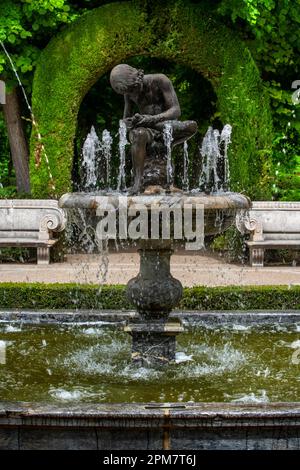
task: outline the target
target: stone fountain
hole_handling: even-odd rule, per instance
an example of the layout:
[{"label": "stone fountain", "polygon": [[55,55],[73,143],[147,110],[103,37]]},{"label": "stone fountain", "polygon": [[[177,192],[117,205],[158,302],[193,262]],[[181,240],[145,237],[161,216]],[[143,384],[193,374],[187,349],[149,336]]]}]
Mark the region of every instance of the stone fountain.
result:
[{"label": "stone fountain", "polygon": [[[297,383],[293,396],[299,401],[291,402],[289,398],[279,404],[276,384],[271,382],[274,394],[271,402],[245,402],[221,403],[210,395],[208,404],[204,400],[173,403],[159,401],[126,403],[75,403],[46,403],[44,394],[36,401],[32,401],[38,384],[35,363],[33,369],[32,392],[27,391],[30,401],[16,401],[16,395],[21,389],[28,390],[29,372],[25,369],[25,387],[20,380],[19,343],[9,337],[8,343],[16,344],[17,361],[9,351],[7,366],[9,381],[2,383],[2,391],[10,386],[13,391],[12,399],[0,402],[0,448],[6,450],[43,449],[126,450],[130,449],[173,450],[234,449],[299,450],[300,407]],[[212,185],[207,184],[207,192],[212,189],[213,194],[178,192],[173,186],[171,151],[175,143],[171,139],[178,109],[165,102],[166,90],[161,94],[159,84],[153,79],[154,89],[162,100],[162,110],[156,102],[152,110],[142,103],[138,103],[143,115],[134,117],[128,106],[136,99],[133,92],[135,87],[146,101],[151,97],[146,93],[149,79],[140,70],[131,74],[133,90],[125,90],[126,115],[129,119],[125,131],[132,129],[131,140],[133,158],[140,156],[135,171],[136,186],[126,198],[126,208],[129,220],[130,210],[142,206],[160,208],[198,204],[202,205],[204,216],[204,230],[206,234],[218,233],[229,226],[237,209],[249,207],[250,202],[243,196],[231,193],[218,194],[219,182],[215,179]],[[129,283],[128,294],[139,313],[139,321],[126,326],[133,337],[133,357],[138,363],[158,362],[167,364],[174,356],[176,325],[172,329],[167,314],[180,301],[181,285],[170,274],[169,264],[173,242],[162,237],[158,240],[140,239],[141,273]],[[257,312],[231,312],[183,313],[177,314],[187,322],[201,320],[214,327],[219,323],[231,326],[237,322],[249,327],[255,322],[272,325],[271,341],[274,345],[274,323],[280,327],[294,323],[293,330],[299,325],[299,311],[285,312],[281,311]],[[9,320],[12,324],[8,335],[16,335],[15,322],[22,324],[34,323],[34,329],[46,322],[52,326],[54,320],[60,327],[63,322],[86,322],[86,311],[23,311],[13,310],[1,309],[0,318],[3,326]],[[61,200],[62,206],[89,208],[96,212],[103,209],[106,195],[110,198],[112,213],[121,212],[125,208],[118,206],[121,194],[105,193],[65,195]],[[89,312],[88,322],[107,321],[110,314],[113,324],[117,316],[120,323],[132,315],[128,312],[108,313],[109,312]],[[159,341],[173,335],[161,354],[149,355],[149,349],[157,345],[157,333],[161,333]],[[288,356],[278,383],[286,382],[290,390],[287,372],[292,363]],[[43,341],[41,378],[46,376],[45,350]],[[210,154],[212,149],[209,142],[216,138],[211,130],[203,148],[207,146]],[[185,138],[191,138],[195,124],[183,125],[183,130],[191,132]],[[209,161],[205,169],[205,183],[209,183],[211,168]],[[11,379],[11,364],[16,368],[16,387]],[[107,150],[110,146],[110,135],[104,135],[102,140]],[[161,137],[161,130],[154,127],[164,123],[165,141]],[[277,364],[281,351],[277,356],[272,345],[270,350]],[[37,353],[37,336],[34,330],[33,348]],[[120,176],[120,190],[124,179],[124,171]],[[158,123],[150,122],[158,114]],[[43,70],[47,62],[44,57],[42,66]],[[247,376],[242,376],[243,382],[247,382]],[[163,112],[168,116],[161,120]],[[174,127],[180,128],[178,121]],[[255,357],[262,356],[261,351]],[[187,191],[188,185],[182,187]]]},{"label": "stone fountain", "polygon": [[[197,123],[193,121],[179,121],[180,107],[171,81],[164,74],[154,74],[144,75],[143,70],[138,70],[125,64],[120,64],[113,69],[110,77],[112,88],[118,93],[124,95],[125,104],[122,127],[128,134],[131,147],[133,170],[133,184],[129,191],[117,192],[108,191],[65,194],[60,200],[60,206],[66,208],[92,209],[98,217],[106,217],[107,227],[104,231],[103,218],[95,233],[101,238],[127,238],[134,215],[139,214],[139,223],[135,222],[135,239],[139,238],[140,270],[138,276],[130,280],[127,286],[127,296],[138,312],[138,318],[128,323],[125,329],[132,337],[132,360],[142,366],[162,365],[174,360],[176,349],[176,335],[184,330],[180,320],[169,320],[169,313],[178,305],[182,295],[182,284],[170,273],[170,261],[176,238],[183,239],[192,246],[193,239],[197,250],[203,246],[204,235],[219,233],[228,227],[234,219],[237,210],[250,208],[250,199],[238,193],[208,194],[196,192],[187,193],[175,187],[171,155],[173,146],[186,142],[197,132]],[[125,162],[124,157],[121,162],[118,189],[121,189]],[[138,107],[139,113],[133,113],[134,106]]]}]

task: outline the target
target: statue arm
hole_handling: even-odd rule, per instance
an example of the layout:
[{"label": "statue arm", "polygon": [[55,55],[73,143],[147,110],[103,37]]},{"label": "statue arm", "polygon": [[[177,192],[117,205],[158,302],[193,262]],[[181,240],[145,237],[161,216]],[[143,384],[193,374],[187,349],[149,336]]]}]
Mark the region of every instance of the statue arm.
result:
[{"label": "statue arm", "polygon": [[132,104],[133,104],[129,97],[126,95],[124,95],[124,105],[123,118],[124,120],[129,117],[132,117],[133,113],[132,107],[133,108]]},{"label": "statue arm", "polygon": [[181,111],[177,96],[172,83],[166,76],[162,75],[160,79],[161,84],[161,88],[165,102],[166,111],[163,112],[155,116],[156,123],[157,123],[169,120],[175,120],[179,118],[181,114]]},{"label": "statue arm", "polygon": [[178,101],[177,96],[172,83],[165,75],[161,74],[157,78],[161,92],[162,92],[164,100],[164,105],[165,111],[155,115],[135,115],[138,119],[137,126],[145,126],[152,127],[156,128],[156,126],[165,121],[171,120],[175,120],[179,118],[181,114],[180,106]]},{"label": "statue arm", "polygon": [[133,128],[133,122],[134,118],[133,115],[133,103],[127,95],[124,95],[124,103],[123,120],[128,130]]}]

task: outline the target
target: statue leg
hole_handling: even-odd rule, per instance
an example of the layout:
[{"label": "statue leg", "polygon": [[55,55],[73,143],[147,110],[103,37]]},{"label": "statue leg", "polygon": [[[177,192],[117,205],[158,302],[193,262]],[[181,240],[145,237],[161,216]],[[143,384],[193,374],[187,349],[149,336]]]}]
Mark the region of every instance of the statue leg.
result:
[{"label": "statue leg", "polygon": [[[184,142],[185,141],[191,138],[197,131],[198,127],[196,122],[194,121],[179,121],[175,120],[173,121],[167,121],[172,125],[173,141],[172,145],[174,148],[174,146]],[[164,122],[160,122],[162,123],[158,123],[155,127],[156,129],[161,131],[162,132],[164,128]]]},{"label": "statue leg", "polygon": [[133,195],[137,193],[141,190],[142,185],[142,181],[144,169],[144,163],[146,155],[146,147],[148,143],[152,142],[151,133],[145,128],[140,127],[135,129],[131,130],[129,134],[129,139],[131,143],[131,150],[132,160],[134,179],[133,185],[130,191]]}]

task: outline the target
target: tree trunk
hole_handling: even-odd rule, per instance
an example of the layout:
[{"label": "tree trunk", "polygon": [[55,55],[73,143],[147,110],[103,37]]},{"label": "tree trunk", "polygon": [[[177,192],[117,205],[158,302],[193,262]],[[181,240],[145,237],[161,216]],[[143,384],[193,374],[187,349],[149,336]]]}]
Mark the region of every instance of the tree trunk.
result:
[{"label": "tree trunk", "polygon": [[17,88],[14,88],[12,92],[6,94],[6,103],[3,107],[4,118],[6,123],[12,158],[16,176],[16,181],[17,191],[20,193],[30,193],[29,164],[29,153],[21,116],[21,110]]}]

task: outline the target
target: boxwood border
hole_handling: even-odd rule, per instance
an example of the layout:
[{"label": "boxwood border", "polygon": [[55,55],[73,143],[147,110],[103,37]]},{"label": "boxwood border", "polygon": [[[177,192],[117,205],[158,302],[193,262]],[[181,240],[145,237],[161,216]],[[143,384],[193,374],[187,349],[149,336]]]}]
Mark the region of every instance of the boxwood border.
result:
[{"label": "boxwood border", "polygon": [[[101,286],[91,285],[30,283],[0,283],[0,309],[46,309],[50,310],[61,309],[100,309],[125,310],[134,308],[126,298],[125,291],[126,287],[122,285],[105,285]],[[254,310],[283,310],[300,309],[300,285],[294,286],[245,286],[208,287],[202,286],[185,288],[182,300],[178,308],[184,310],[239,310],[243,311]]]}]

